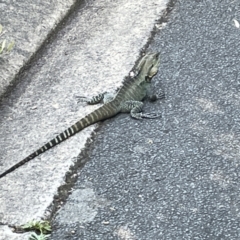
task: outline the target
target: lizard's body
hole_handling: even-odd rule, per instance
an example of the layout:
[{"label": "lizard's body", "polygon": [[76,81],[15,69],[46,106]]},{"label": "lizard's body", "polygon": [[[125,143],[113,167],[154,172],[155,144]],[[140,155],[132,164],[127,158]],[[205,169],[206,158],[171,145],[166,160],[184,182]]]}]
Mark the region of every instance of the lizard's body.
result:
[{"label": "lizard's body", "polygon": [[160,61],[158,53],[145,55],[140,61],[136,68],[137,72],[136,76],[132,79],[125,82],[115,96],[110,96],[107,94],[100,94],[90,99],[82,98],[81,102],[86,102],[89,104],[95,104],[103,101],[104,105],[95,110],[80,120],[60,134],[27,157],[10,168],[0,175],[0,178],[13,171],[27,162],[51,148],[65,140],[71,136],[77,133],[88,126],[100,121],[114,116],[121,112],[130,112],[131,116],[136,119],[147,118],[153,118],[158,117],[154,114],[143,114],[142,111],[143,104],[141,101],[147,96],[151,97],[149,94],[151,81],[152,77],[157,73]]}]

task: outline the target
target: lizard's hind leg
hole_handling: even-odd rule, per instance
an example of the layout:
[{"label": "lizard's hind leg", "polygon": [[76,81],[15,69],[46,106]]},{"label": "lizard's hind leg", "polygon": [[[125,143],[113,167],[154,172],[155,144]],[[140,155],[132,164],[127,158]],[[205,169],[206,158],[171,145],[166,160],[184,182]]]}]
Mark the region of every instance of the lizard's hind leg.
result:
[{"label": "lizard's hind leg", "polygon": [[149,118],[151,119],[161,117],[161,115],[157,115],[156,113],[143,113],[143,102],[137,101],[126,101],[123,105],[121,111],[124,112],[130,112],[131,117],[132,117],[136,119]]},{"label": "lizard's hind leg", "polygon": [[80,103],[84,102],[91,105],[99,103],[103,101],[105,93],[100,93],[102,94],[99,94],[95,96],[88,98],[90,97],[79,96],[75,97],[78,98],[78,103]]},{"label": "lizard's hind leg", "polygon": [[89,97],[77,96],[78,100],[78,103],[82,102],[86,102],[86,103],[91,105],[101,103],[107,103],[113,100],[115,96],[115,94],[110,93],[106,92],[104,93],[102,93],[97,95],[90,98]]}]

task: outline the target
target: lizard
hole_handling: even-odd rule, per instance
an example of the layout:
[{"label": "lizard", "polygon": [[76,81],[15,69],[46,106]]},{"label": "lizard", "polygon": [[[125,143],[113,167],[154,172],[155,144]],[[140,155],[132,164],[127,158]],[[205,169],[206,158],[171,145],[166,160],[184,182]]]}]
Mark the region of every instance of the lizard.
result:
[{"label": "lizard", "polygon": [[147,97],[154,102],[158,98],[164,97],[164,93],[162,91],[159,96],[151,95],[151,81],[153,77],[157,74],[160,63],[159,53],[148,53],[141,58],[135,69],[135,76],[127,81],[126,80],[116,94],[102,93],[97,95],[91,98],[83,97],[77,97],[79,98],[78,102],[85,102],[88,104],[92,104],[103,103],[103,105],[98,108],[81,119],[61,133],[59,134],[53,139],[31,154],[22,160],[11,167],[0,175],[0,179],[1,178],[17,169],[18,168],[46,151],[62,142],[87,127],[93,124],[98,122],[112,117],[122,112],[126,113],[130,113],[131,117],[136,119],[149,118],[154,118],[161,117],[154,113],[143,113],[143,99]]}]

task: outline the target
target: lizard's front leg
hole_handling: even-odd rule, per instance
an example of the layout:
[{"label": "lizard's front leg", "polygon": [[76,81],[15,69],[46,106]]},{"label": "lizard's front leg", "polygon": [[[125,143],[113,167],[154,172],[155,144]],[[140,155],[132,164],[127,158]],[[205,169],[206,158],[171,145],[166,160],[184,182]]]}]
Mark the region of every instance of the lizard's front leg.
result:
[{"label": "lizard's front leg", "polygon": [[159,99],[161,99],[165,98],[165,92],[164,94],[163,90],[161,90],[156,94],[152,94],[148,93],[147,95],[147,99],[148,97],[149,101],[153,102]]},{"label": "lizard's front leg", "polygon": [[121,107],[121,112],[130,112],[131,117],[136,118],[134,119],[151,118],[156,118],[161,116],[154,113],[144,113],[142,112],[143,108],[143,102],[137,101],[131,101],[131,100],[123,103]]}]

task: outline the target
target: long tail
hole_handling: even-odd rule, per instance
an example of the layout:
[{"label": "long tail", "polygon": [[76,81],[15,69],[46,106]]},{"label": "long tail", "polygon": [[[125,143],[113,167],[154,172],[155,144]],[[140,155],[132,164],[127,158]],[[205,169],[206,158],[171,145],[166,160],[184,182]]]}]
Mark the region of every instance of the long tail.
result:
[{"label": "long tail", "polygon": [[0,179],[1,178],[17,169],[18,168],[36,157],[37,156],[43,153],[53,147],[59,144],[70,137],[87,127],[93,124],[102,120],[104,120],[113,116],[117,114],[119,112],[118,111],[115,105],[114,101],[112,101],[102,106],[86,116],[74,124],[63,132],[58,135],[53,139],[34,152],[24,159],[11,167],[0,175]]}]

